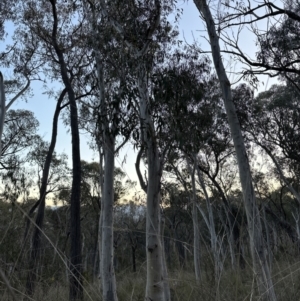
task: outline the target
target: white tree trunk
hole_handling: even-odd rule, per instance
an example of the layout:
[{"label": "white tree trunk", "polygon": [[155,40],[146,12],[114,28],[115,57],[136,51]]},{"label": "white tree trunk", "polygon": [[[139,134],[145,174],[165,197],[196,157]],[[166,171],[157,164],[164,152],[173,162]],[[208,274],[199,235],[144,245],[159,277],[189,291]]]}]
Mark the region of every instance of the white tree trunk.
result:
[{"label": "white tree trunk", "polygon": [[171,296],[169,283],[168,279],[168,275],[167,268],[164,244],[164,234],[165,222],[165,218],[163,210],[161,210],[161,235],[162,253],[163,270],[164,282],[164,289],[165,301],[171,301]]},{"label": "white tree trunk", "polygon": [[103,170],[103,156],[102,149],[100,143],[101,142],[98,142],[99,162],[99,191],[100,201],[99,199],[100,205],[100,212],[98,226],[98,246],[99,266],[99,278],[102,279],[102,270],[103,272],[102,263],[102,239],[103,219],[103,206],[102,202],[103,198],[103,177],[104,179]]},{"label": "white tree trunk", "polygon": [[[113,215],[114,193],[114,161],[115,151],[116,129],[116,124],[113,116],[112,125],[107,114],[107,101],[105,93],[104,72],[104,67],[102,61],[101,54],[95,42],[93,45],[93,49],[95,54],[96,68],[98,80],[100,113],[101,117],[100,124],[102,142],[98,146],[100,152],[101,146],[104,152],[104,182],[102,188],[102,182],[100,185],[102,192],[101,205],[101,209],[99,221],[99,227],[98,238],[101,239],[101,244],[99,240],[100,271],[100,274],[102,286],[102,291],[103,301],[118,301],[116,290],[116,281],[114,268],[113,251]],[[91,4],[91,12],[89,16],[91,28],[91,33],[96,42],[97,36],[97,25],[95,7]]]},{"label": "white tree trunk", "polygon": [[146,72],[143,62],[141,62],[140,65],[138,77],[138,86],[140,97],[140,112],[142,141],[145,145],[147,154],[148,172],[147,199],[146,232],[146,245],[147,267],[147,275],[146,292],[145,301],[165,301],[164,282],[163,261],[160,226],[160,190],[162,170],[162,161],[158,149],[153,122],[149,113],[149,99]]},{"label": "white tree trunk", "polygon": [[162,247],[160,239],[161,238],[160,229],[160,192],[159,194],[160,186],[160,173],[157,158],[158,154],[151,149],[147,150],[148,156],[148,178],[147,201],[146,231],[146,244],[147,268],[146,301],[165,301],[164,288],[164,281]]},{"label": "white tree trunk", "polygon": [[231,134],[234,144],[238,163],[240,179],[243,193],[243,197],[247,219],[250,242],[251,253],[253,262],[254,274],[255,272],[259,293],[261,298],[275,301],[276,297],[266,256],[266,250],[264,244],[262,233],[262,228],[260,214],[256,204],[256,200],[253,187],[249,163],[240,126],[232,98],[230,83],[227,77],[222,60],[219,45],[219,39],[216,32],[214,21],[209,8],[205,0],[194,0],[194,1],[200,13],[201,12],[205,20],[210,41],[213,59],[215,67],[220,83],[222,91],[224,103],[226,111]]},{"label": "white tree trunk", "polygon": [[99,222],[99,227],[101,227],[101,246],[99,244],[101,277],[103,301],[118,301],[116,290],[116,281],[113,262],[113,215],[114,193],[114,167],[115,145],[115,123],[114,119],[110,127],[107,112],[107,101],[105,97],[104,71],[100,53],[98,49],[94,48],[97,69],[97,73],[100,96],[99,101],[102,118],[100,126],[102,131],[102,146],[104,153],[104,179],[101,202],[101,210]]},{"label": "white tree trunk", "polygon": [[[235,246],[233,234],[233,227],[232,227],[229,215],[230,213],[227,212],[227,209],[225,205],[223,203],[223,206],[226,216],[226,220],[225,220],[220,209],[218,212],[219,214],[219,219],[220,219],[225,230],[227,234],[228,243],[231,260],[231,264],[233,269],[237,268],[236,267],[236,261]],[[229,227],[226,223],[226,221],[227,219],[227,223],[229,224]]]},{"label": "white tree trunk", "polygon": [[[222,270],[222,262],[220,258],[220,254],[218,248],[218,244],[217,233],[216,235],[214,220],[212,207],[209,198],[205,185],[202,175],[199,169],[199,168],[196,167],[197,171],[197,173],[200,185],[203,191],[205,197],[208,214],[208,229],[210,234],[211,246],[213,254],[214,260],[214,264],[215,280],[218,281]],[[194,163],[196,166],[196,157],[195,158],[195,163]]]},{"label": "white tree trunk", "polygon": [[5,116],[6,111],[5,102],[5,98],[4,85],[2,73],[0,71],[0,155],[1,157],[2,149],[2,144],[1,140],[3,131]]},{"label": "white tree trunk", "polygon": [[104,174],[103,193],[101,202],[102,208],[101,207],[100,224],[102,221],[101,248],[101,257],[100,261],[102,285],[103,301],[118,301],[116,290],[116,281],[113,262],[113,214],[114,192],[114,164],[115,148],[114,121],[111,129],[109,126],[108,116],[105,116],[107,103],[106,105],[104,82],[103,67],[99,52],[95,48],[95,53],[100,95],[100,110],[104,117],[101,125],[103,134],[102,139],[104,154]]},{"label": "white tree trunk", "polygon": [[111,136],[109,140],[107,136],[104,142],[105,147],[104,156],[105,160],[104,177],[103,197],[102,202],[102,214],[103,218],[102,225],[102,254],[101,259],[102,275],[102,281],[103,301],[117,301],[116,286],[116,282],[113,261],[113,214],[114,192],[114,159],[115,139]]},{"label": "white tree trunk", "polygon": [[199,227],[198,212],[196,200],[196,194],[195,173],[195,164],[193,170],[191,167],[189,163],[187,157],[186,159],[188,168],[191,176],[192,188],[192,203],[193,205],[192,210],[193,232],[193,240],[194,244],[193,248],[195,276],[197,282],[201,280],[200,251],[200,234]]}]

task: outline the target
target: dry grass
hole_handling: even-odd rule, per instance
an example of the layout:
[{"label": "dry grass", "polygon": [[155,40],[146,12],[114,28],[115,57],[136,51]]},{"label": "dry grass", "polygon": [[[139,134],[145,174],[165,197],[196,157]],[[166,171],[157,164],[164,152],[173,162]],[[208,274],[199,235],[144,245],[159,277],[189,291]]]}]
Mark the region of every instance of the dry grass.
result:
[{"label": "dry grass", "polygon": [[[255,284],[250,266],[243,270],[238,269],[234,270],[228,267],[223,271],[218,281],[215,281],[213,275],[213,269],[209,269],[209,265],[207,263],[206,268],[202,273],[202,280],[197,284],[193,272],[182,269],[169,272],[169,279],[172,301],[237,301],[250,300],[256,301],[263,300],[256,294]],[[296,301],[300,300],[300,262],[299,258],[291,258],[285,258],[277,259],[273,266],[273,279],[278,299],[278,301]],[[117,275],[117,287],[119,301],[144,301],[146,278],[145,264],[144,263],[136,273],[129,271],[123,271]],[[37,286],[36,294],[32,300],[39,301],[63,301],[68,300],[68,287],[64,280],[59,281],[45,281]],[[95,283],[85,282],[85,295],[84,300],[101,301],[100,281],[96,281]],[[1,290],[0,300],[8,301],[13,300],[2,283]],[[23,300],[21,292],[21,283],[19,288],[14,289],[20,300]]]}]

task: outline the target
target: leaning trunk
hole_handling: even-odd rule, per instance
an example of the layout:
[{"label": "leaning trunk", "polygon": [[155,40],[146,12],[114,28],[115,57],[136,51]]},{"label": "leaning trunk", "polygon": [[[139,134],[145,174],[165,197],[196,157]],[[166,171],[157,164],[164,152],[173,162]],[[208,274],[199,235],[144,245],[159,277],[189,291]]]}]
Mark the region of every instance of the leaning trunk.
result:
[{"label": "leaning trunk", "polygon": [[261,297],[274,301],[276,297],[266,256],[266,250],[264,244],[262,233],[262,228],[259,211],[257,207],[252,181],[250,169],[243,138],[232,97],[230,83],[227,77],[222,61],[220,50],[218,37],[215,29],[215,25],[209,8],[205,0],[194,0],[195,3],[198,9],[202,14],[206,23],[211,45],[213,60],[222,90],[223,98],[231,134],[233,140],[237,158],[245,208],[250,239],[250,245],[254,271],[258,286],[259,293]]},{"label": "leaning trunk", "polygon": [[27,275],[26,288],[26,295],[31,296],[34,294],[36,277],[38,273],[38,266],[40,259],[41,240],[44,217],[45,205],[45,200],[50,167],[56,143],[57,135],[58,119],[61,109],[61,104],[66,93],[66,88],[61,94],[58,100],[53,118],[52,135],[50,144],[43,169],[40,193],[38,210],[37,215],[35,221],[34,229],[32,237],[31,247],[29,261],[29,270]]}]

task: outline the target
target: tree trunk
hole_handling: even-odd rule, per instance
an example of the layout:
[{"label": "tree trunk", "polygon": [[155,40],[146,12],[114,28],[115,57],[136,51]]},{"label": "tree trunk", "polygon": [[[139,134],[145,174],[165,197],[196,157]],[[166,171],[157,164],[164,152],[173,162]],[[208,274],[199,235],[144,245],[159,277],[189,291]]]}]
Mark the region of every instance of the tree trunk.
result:
[{"label": "tree trunk", "polygon": [[102,269],[103,271],[102,264],[102,239],[103,211],[103,177],[104,179],[103,172],[103,156],[102,149],[99,141],[97,144],[98,145],[99,159],[99,179],[100,199],[100,212],[98,226],[98,245],[99,265],[99,278],[102,279]]},{"label": "tree trunk", "polygon": [[164,280],[164,290],[165,300],[167,301],[171,301],[171,296],[169,282],[167,278],[168,278],[167,268],[165,252],[164,237],[165,218],[163,210],[161,210],[161,235],[162,253],[163,270]]},{"label": "tree trunk", "polygon": [[191,167],[187,159],[187,165],[191,176],[192,188],[192,205],[193,203],[192,212],[193,229],[194,241],[194,265],[196,281],[200,281],[201,279],[200,255],[200,234],[199,227],[198,212],[196,200],[196,195],[195,174],[195,164],[193,170]]},{"label": "tree trunk", "polygon": [[157,163],[157,153],[153,153],[152,150],[148,150],[148,178],[147,201],[146,233],[146,244],[147,266],[147,273],[146,296],[145,300],[150,301],[154,300],[157,301],[165,301],[164,290],[164,281],[162,248],[160,230],[160,189],[160,172]]},{"label": "tree trunk", "polygon": [[240,247],[240,231],[239,226],[237,221],[237,217],[232,206],[229,203],[221,187],[214,177],[210,175],[210,173],[204,169],[199,165],[197,165],[197,168],[207,175],[209,179],[210,179],[217,189],[222,199],[223,203],[223,207],[226,215],[227,223],[224,221],[225,228],[228,235],[228,239],[230,247],[231,259],[233,269],[236,267],[236,255],[239,259],[239,266],[244,269],[244,259]]},{"label": "tree trunk", "polygon": [[132,253],[132,269],[133,273],[136,273],[136,247],[132,245],[131,247]]},{"label": "tree trunk", "polygon": [[[99,102],[100,106],[100,114],[101,116],[99,120],[102,133],[102,138],[104,154],[104,174],[103,193],[101,201],[101,211],[99,223],[99,226],[102,227],[101,232],[101,245],[99,249],[101,255],[100,260],[101,278],[103,298],[104,301],[118,301],[116,290],[116,282],[114,269],[113,246],[113,215],[114,193],[114,167],[115,145],[116,135],[117,131],[116,116],[118,113],[118,108],[115,109],[112,125],[110,127],[107,112],[107,101],[105,97],[104,72],[100,54],[96,48],[95,53],[98,81],[100,94],[100,98]],[[120,85],[120,92],[121,90],[121,83]]]},{"label": "tree trunk", "polygon": [[194,163],[197,170],[197,173],[200,185],[204,193],[208,215],[208,226],[210,235],[211,245],[212,250],[214,259],[214,268],[215,266],[214,273],[216,284],[219,280],[219,279],[222,269],[222,264],[218,248],[218,244],[217,233],[216,235],[214,220],[212,207],[209,198],[202,175],[200,171],[196,166],[196,160]]},{"label": "tree trunk", "polygon": [[[157,144],[153,122],[149,113],[149,99],[146,72],[146,68],[141,61],[138,76],[138,85],[140,100],[140,116],[141,124],[142,142],[146,148],[148,168],[148,185],[141,184],[143,188],[146,188],[147,196],[146,234],[146,246],[147,268],[147,275],[146,292],[145,301],[165,301],[164,286],[163,260],[160,227],[160,192],[162,169],[162,164]],[[140,181],[141,183],[141,177],[139,176]]]},{"label": "tree trunk", "polygon": [[276,297],[266,256],[266,251],[262,235],[262,228],[260,214],[256,204],[256,200],[253,187],[249,163],[240,126],[232,98],[230,83],[227,77],[223,64],[220,52],[219,41],[216,31],[214,22],[209,8],[205,0],[194,0],[195,3],[199,11],[204,16],[211,45],[213,59],[215,67],[220,83],[222,91],[224,103],[236,153],[239,170],[240,179],[242,188],[248,228],[250,239],[250,245],[254,271],[258,286],[260,297],[274,301],[276,300]]},{"label": "tree trunk", "polygon": [[52,134],[51,141],[44,165],[41,183],[40,194],[38,204],[39,202],[38,210],[35,221],[34,229],[32,237],[31,247],[29,259],[29,268],[27,276],[26,287],[26,295],[30,296],[34,295],[35,286],[35,282],[38,272],[38,267],[40,259],[40,255],[42,232],[44,218],[45,200],[47,191],[47,187],[50,168],[53,155],[56,143],[57,136],[58,120],[61,109],[61,104],[63,100],[66,93],[66,89],[64,89],[58,99],[53,119]]},{"label": "tree trunk", "polygon": [[113,260],[113,214],[114,192],[114,161],[115,141],[115,137],[106,137],[104,144],[104,156],[105,160],[104,177],[103,197],[102,202],[102,212],[103,216],[102,233],[102,254],[101,259],[102,275],[102,279],[103,301],[113,301],[117,300],[116,288],[116,284]]},{"label": "tree trunk", "polygon": [[270,228],[268,224],[267,218],[266,217],[265,206],[266,205],[262,204],[262,210],[263,224],[265,229],[266,241],[267,254],[268,258],[270,271],[272,271],[273,253],[272,255],[271,245],[270,232]]},{"label": "tree trunk", "polygon": [[72,142],[72,178],[71,201],[70,211],[71,215],[70,237],[71,241],[70,262],[70,286],[69,297],[70,301],[81,300],[83,299],[83,290],[81,270],[82,270],[81,239],[80,212],[81,184],[81,171],[80,148],[80,141],[78,125],[78,117],[77,106],[75,98],[75,94],[69,77],[62,50],[60,48],[57,41],[57,37],[58,21],[56,7],[56,0],[49,0],[52,6],[53,21],[52,38],[52,43],[59,61],[61,76],[68,94],[70,110],[70,122]]},{"label": "tree trunk", "polygon": [[6,113],[5,102],[6,102],[5,97],[4,87],[3,76],[1,72],[0,73],[0,155],[1,157],[2,149],[2,144],[1,140],[4,126],[5,114]]}]

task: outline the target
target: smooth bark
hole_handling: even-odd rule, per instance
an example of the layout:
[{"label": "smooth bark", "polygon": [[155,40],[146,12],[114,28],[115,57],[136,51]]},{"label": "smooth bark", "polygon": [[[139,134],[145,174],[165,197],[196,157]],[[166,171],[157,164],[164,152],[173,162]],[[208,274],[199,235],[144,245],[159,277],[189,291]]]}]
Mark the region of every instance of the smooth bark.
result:
[{"label": "smooth bark", "polygon": [[211,205],[206,187],[204,182],[203,177],[200,171],[196,166],[196,162],[194,162],[198,177],[199,182],[205,197],[207,210],[208,214],[208,229],[210,234],[211,246],[213,254],[214,260],[214,274],[216,282],[218,282],[222,269],[222,264],[218,248],[218,241],[216,232],[215,227],[213,213],[213,209]]},{"label": "smooth bark", "polygon": [[72,142],[72,181],[70,214],[71,216],[70,220],[71,224],[70,231],[71,246],[70,257],[70,286],[69,297],[70,301],[81,300],[83,299],[82,273],[81,236],[80,213],[81,185],[81,170],[80,147],[80,141],[78,123],[78,115],[77,104],[75,99],[75,95],[67,69],[62,49],[60,47],[57,40],[58,20],[56,5],[56,0],[49,0],[52,6],[53,23],[52,32],[52,44],[58,58],[62,80],[66,88],[69,100],[70,112],[70,122]]},{"label": "smooth bark", "polygon": [[[148,183],[145,185],[138,167],[137,171],[141,186],[147,193],[146,237],[147,271],[147,280],[145,301],[165,301],[165,297],[170,293],[164,291],[167,287],[164,283],[164,275],[167,275],[163,271],[163,260],[160,227],[160,189],[163,161],[158,149],[155,131],[153,121],[150,116],[148,82],[147,76],[150,70],[148,70],[145,63],[148,50],[152,40],[152,36],[160,24],[161,12],[161,4],[159,0],[155,0],[156,13],[153,17],[150,25],[142,38],[145,41],[141,47],[130,43],[126,38],[122,25],[109,17],[107,10],[105,0],[100,0],[103,16],[106,16],[115,30],[124,36],[124,41],[129,49],[131,49],[135,62],[137,62],[137,85],[139,93],[139,115],[141,124],[142,148],[146,149],[148,168]],[[141,152],[140,152],[137,160],[140,161]]]},{"label": "smooth bark", "polygon": [[98,142],[99,162],[99,180],[100,200],[100,212],[98,224],[98,240],[99,268],[99,277],[101,280],[102,276],[102,270],[103,272],[102,263],[102,258],[101,260],[102,252],[102,242],[103,214],[103,207],[102,203],[103,197],[103,177],[104,179],[103,170],[103,156],[102,149],[100,143],[101,142]]},{"label": "smooth bark", "polygon": [[99,102],[101,119],[99,120],[101,129],[104,155],[104,174],[103,193],[101,203],[101,214],[99,223],[102,223],[101,244],[101,257],[100,262],[103,299],[105,301],[118,301],[116,290],[116,282],[114,269],[113,246],[113,215],[114,193],[114,164],[115,148],[117,128],[116,119],[119,109],[119,105],[115,109],[111,127],[107,114],[107,101],[105,97],[104,72],[100,54],[96,48],[95,53],[99,89],[100,93],[100,98]]},{"label": "smooth bark", "polygon": [[162,253],[163,270],[164,280],[165,278],[164,284],[164,288],[165,300],[167,301],[171,301],[171,299],[169,281],[167,280],[168,276],[165,252],[164,237],[165,220],[165,216],[163,211],[161,208],[161,235]]},{"label": "smooth bark", "polygon": [[2,73],[0,71],[0,156],[2,152],[2,144],[1,139],[3,131],[5,116],[6,111],[5,104],[6,101],[5,98],[4,86],[3,77]]},{"label": "smooth bark", "polygon": [[[104,65],[101,54],[97,45],[97,38],[98,31],[97,18],[94,4],[88,1],[89,5],[86,4],[93,42],[92,46],[95,54],[96,70],[98,80],[99,98],[99,106],[100,110],[98,113],[99,136],[98,147],[100,158],[100,188],[102,192],[101,201],[101,209],[99,223],[98,237],[100,265],[100,273],[102,288],[102,297],[104,301],[117,301],[116,282],[114,267],[114,245],[113,216],[114,194],[114,162],[116,138],[118,131],[117,119],[120,107],[120,101],[113,99],[117,104],[114,109],[112,116],[108,116],[108,112],[109,100],[106,94],[104,75]],[[103,149],[104,157],[104,163],[103,186],[102,185],[102,158],[101,149]],[[120,79],[120,84],[119,93],[121,93],[121,86],[122,84]]]},{"label": "smooth bark", "polygon": [[114,192],[114,158],[115,154],[114,150],[115,146],[115,138],[113,137],[109,138],[107,136],[104,143],[105,147],[104,158],[105,156],[104,183],[103,191],[102,210],[103,217],[102,226],[102,254],[101,259],[102,275],[102,279],[103,300],[108,301],[118,300],[116,292],[116,283],[114,270],[113,245],[113,214]]},{"label": "smooth bark", "polygon": [[195,171],[195,164],[193,170],[191,167],[188,161],[187,163],[191,177],[192,187],[192,205],[193,203],[192,212],[193,228],[194,244],[193,248],[194,252],[194,265],[196,281],[200,281],[201,279],[200,252],[200,234],[199,227],[198,212],[196,200],[196,192]]},{"label": "smooth bark", "polygon": [[274,301],[277,299],[275,293],[270,271],[266,256],[266,249],[264,245],[260,215],[257,205],[252,182],[252,178],[244,141],[232,97],[230,84],[223,64],[220,52],[219,41],[216,31],[214,21],[209,8],[205,0],[193,0],[199,11],[203,16],[206,24],[211,46],[212,54],[215,67],[220,83],[225,107],[231,134],[234,144],[239,170],[240,180],[242,188],[244,204],[247,218],[247,222],[250,239],[250,245],[254,271],[256,277],[259,293],[261,298]]},{"label": "smooth bark", "polygon": [[145,301],[166,301],[165,296],[169,295],[165,291],[164,278],[166,274],[163,269],[163,259],[160,226],[160,194],[162,170],[162,159],[158,150],[154,126],[153,122],[149,113],[149,98],[147,82],[146,69],[143,62],[140,62],[138,77],[138,81],[140,113],[142,141],[146,150],[148,167],[148,184],[143,183],[139,171],[138,173],[142,188],[146,188],[147,196],[146,234],[147,275],[146,292]]}]

